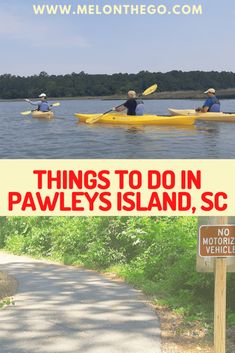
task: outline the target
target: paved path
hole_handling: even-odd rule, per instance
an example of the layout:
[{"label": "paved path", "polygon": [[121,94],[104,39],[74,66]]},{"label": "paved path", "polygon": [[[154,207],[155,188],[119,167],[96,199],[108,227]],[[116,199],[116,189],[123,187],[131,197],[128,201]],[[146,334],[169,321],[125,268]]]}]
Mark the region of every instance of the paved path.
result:
[{"label": "paved path", "polygon": [[139,292],[122,283],[114,282],[94,272],[35,260],[25,257],[21,257],[0,253],[0,269],[16,277],[19,282],[18,292],[15,297],[15,306],[10,306],[0,311],[0,353],[160,353],[160,333],[158,320],[153,310],[144,303]]}]

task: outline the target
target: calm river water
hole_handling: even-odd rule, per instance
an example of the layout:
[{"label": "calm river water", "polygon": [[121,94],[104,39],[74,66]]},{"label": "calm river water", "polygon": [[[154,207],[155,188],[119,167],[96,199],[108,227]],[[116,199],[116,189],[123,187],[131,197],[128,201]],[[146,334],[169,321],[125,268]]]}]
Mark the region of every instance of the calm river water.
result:
[{"label": "calm river water", "polygon": [[[31,158],[60,159],[93,159],[109,159],[113,158],[142,159],[150,158],[154,159],[207,158],[213,159],[220,158],[235,158],[235,123],[198,122],[192,127],[178,127],[142,126],[138,127],[130,126],[107,126],[100,124],[88,125],[75,118],[73,114],[77,112],[90,113],[103,112],[122,102],[116,101],[86,100],[67,100],[61,102],[61,107],[55,108],[56,118],[51,120],[41,119],[34,119],[30,116],[21,116],[20,112],[30,109],[26,102],[0,102],[0,158],[5,159],[27,159]],[[167,108],[192,108],[200,106],[202,102],[185,100],[152,100],[145,103],[145,113],[160,114],[168,114]],[[224,100],[222,105],[223,111],[235,111],[235,100]]]}]

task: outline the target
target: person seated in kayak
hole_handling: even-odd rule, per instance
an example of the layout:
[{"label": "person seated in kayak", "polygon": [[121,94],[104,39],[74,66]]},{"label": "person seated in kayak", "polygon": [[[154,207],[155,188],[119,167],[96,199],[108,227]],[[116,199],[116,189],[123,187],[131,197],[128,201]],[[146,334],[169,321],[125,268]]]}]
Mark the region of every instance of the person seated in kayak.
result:
[{"label": "person seated in kayak", "polygon": [[121,112],[127,109],[127,115],[132,116],[143,116],[144,114],[144,104],[142,100],[138,99],[137,98],[136,92],[131,90],[131,91],[128,92],[128,100],[122,105],[113,109],[114,111]]},{"label": "person seated in kayak", "polygon": [[30,101],[32,100],[26,99],[25,101],[31,104],[32,105],[33,105],[37,106],[37,110],[43,112],[49,112],[51,110],[50,107],[49,103],[48,103],[46,94],[44,93],[43,93],[39,95],[39,97],[41,100],[36,102]]},{"label": "person seated in kayak", "polygon": [[197,112],[204,112],[202,113],[211,112],[220,112],[220,102],[218,98],[217,98],[215,94],[216,92],[214,88],[211,88],[206,91],[203,93],[207,94],[208,98],[205,102],[203,106],[203,107],[196,109]]}]

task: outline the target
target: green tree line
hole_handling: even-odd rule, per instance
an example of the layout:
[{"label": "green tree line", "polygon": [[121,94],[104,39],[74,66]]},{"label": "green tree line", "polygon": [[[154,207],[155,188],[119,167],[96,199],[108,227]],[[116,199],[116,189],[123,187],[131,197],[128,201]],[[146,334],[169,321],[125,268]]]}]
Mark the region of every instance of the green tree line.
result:
[{"label": "green tree line", "polygon": [[[16,254],[26,254],[36,257],[41,257],[53,259],[69,265],[83,265],[88,268],[113,271],[122,276],[129,282],[158,299],[163,298],[166,303],[176,309],[180,309],[187,317],[206,318],[212,321],[213,315],[213,296],[214,278],[213,274],[196,272],[197,237],[197,218],[189,217],[101,217],[14,217],[6,218],[0,218],[0,247]],[[234,296],[235,288],[234,274],[228,274],[228,300],[229,320],[234,320],[233,312],[235,308]]]},{"label": "green tree line", "polygon": [[141,92],[154,83],[158,83],[159,87],[159,91],[199,90],[204,90],[209,87],[214,87],[218,89],[235,88],[235,73],[231,72],[206,72],[200,71],[182,72],[177,70],[165,73],[142,71],[136,74],[119,73],[110,75],[104,74],[88,74],[84,72],[61,75],[49,75],[45,72],[42,72],[38,75],[24,77],[6,74],[0,76],[0,99],[18,99],[30,97],[37,97],[40,92],[45,91],[51,97],[66,97],[105,96],[126,94],[127,91],[131,89]]}]

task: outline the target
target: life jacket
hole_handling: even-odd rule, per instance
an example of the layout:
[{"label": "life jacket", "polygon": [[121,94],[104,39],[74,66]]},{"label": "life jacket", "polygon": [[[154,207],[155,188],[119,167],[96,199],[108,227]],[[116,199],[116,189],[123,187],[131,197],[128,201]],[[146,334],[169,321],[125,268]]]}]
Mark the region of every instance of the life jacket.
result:
[{"label": "life jacket", "polygon": [[135,112],[136,116],[143,116],[144,114],[144,102],[141,100],[136,100],[137,105],[136,108]]},{"label": "life jacket", "polygon": [[220,112],[220,103],[219,99],[215,96],[211,97],[211,98],[213,102],[212,106],[210,107],[209,108],[208,112]]},{"label": "life jacket", "polygon": [[43,112],[47,112],[50,111],[50,106],[48,102],[46,101],[41,102],[38,106],[38,110]]}]

